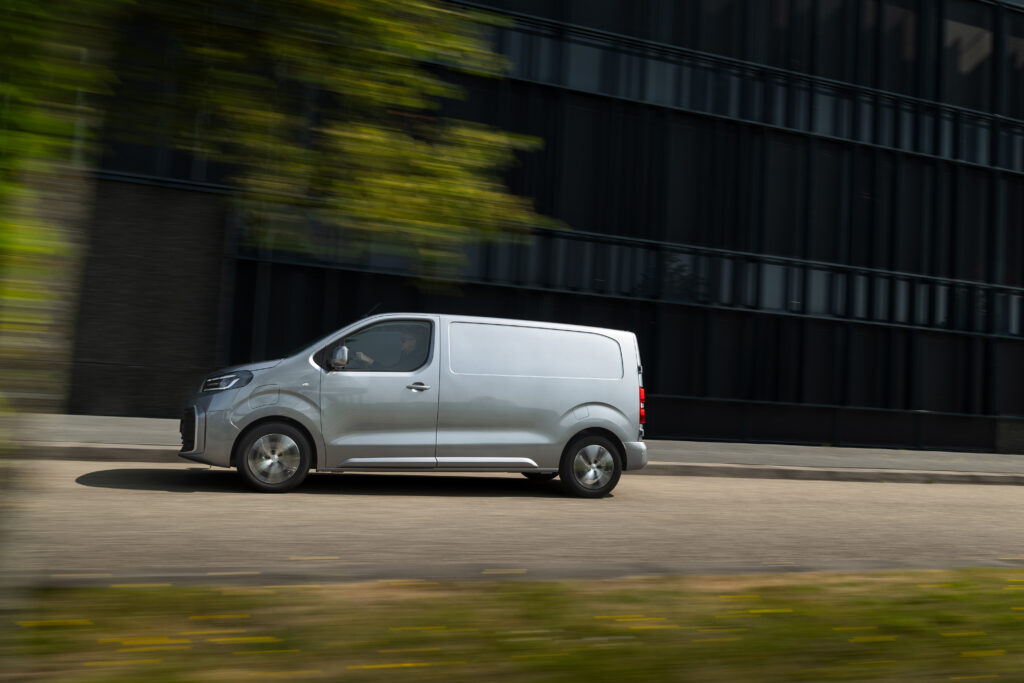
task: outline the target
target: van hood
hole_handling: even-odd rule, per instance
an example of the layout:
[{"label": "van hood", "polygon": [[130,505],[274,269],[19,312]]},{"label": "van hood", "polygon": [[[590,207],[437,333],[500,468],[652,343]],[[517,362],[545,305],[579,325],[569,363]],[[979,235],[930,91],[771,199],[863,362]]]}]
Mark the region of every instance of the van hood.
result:
[{"label": "van hood", "polygon": [[214,374],[222,374],[237,371],[245,371],[254,372],[269,369],[274,367],[281,363],[283,359],[274,359],[276,360],[271,360],[233,366],[220,369]]}]

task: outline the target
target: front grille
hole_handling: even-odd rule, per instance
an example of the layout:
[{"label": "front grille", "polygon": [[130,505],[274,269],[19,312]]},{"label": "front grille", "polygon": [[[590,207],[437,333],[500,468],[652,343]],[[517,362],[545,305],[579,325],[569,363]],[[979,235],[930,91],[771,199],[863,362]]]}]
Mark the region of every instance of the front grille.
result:
[{"label": "front grille", "polygon": [[196,416],[195,411],[192,407],[185,409],[180,424],[180,429],[182,444],[182,452],[192,452],[195,448],[195,434]]}]

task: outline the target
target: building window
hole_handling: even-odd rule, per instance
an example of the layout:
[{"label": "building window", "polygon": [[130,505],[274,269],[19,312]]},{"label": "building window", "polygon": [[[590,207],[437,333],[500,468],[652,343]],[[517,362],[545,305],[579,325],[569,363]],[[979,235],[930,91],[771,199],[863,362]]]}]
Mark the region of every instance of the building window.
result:
[{"label": "building window", "polygon": [[917,75],[918,57],[918,17],[916,0],[886,0],[882,9],[881,62],[881,81],[880,86],[884,89],[912,95],[918,93]]},{"label": "building window", "polygon": [[1016,12],[1007,12],[1006,74],[1006,81],[1002,88],[1007,98],[1007,111],[1010,116],[1020,119],[1024,119],[1024,88],[1019,85],[1024,82],[1024,14]]},{"label": "building window", "polygon": [[992,10],[990,6],[963,0],[950,0],[944,27],[943,49],[944,53],[944,66],[943,81],[946,101],[959,106],[988,110],[991,104],[991,76],[993,43],[992,20]]},{"label": "building window", "polygon": [[847,47],[852,39],[849,33],[848,9],[851,5],[843,0],[819,0],[815,34],[817,40],[815,66],[815,74],[837,80],[847,80],[849,76],[846,65],[846,57]]}]

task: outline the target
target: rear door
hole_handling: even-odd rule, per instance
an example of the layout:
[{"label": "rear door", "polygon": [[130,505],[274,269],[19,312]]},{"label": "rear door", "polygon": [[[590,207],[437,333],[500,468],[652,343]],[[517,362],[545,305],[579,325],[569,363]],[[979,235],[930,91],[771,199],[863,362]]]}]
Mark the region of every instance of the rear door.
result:
[{"label": "rear door", "polygon": [[326,370],[321,382],[321,420],[326,449],[327,467],[333,469],[384,468],[431,469],[435,468],[436,423],[439,389],[438,317],[434,316],[414,316],[406,318],[377,321],[335,340],[320,357],[328,357],[335,346],[344,345],[349,348],[349,366],[339,371]]}]

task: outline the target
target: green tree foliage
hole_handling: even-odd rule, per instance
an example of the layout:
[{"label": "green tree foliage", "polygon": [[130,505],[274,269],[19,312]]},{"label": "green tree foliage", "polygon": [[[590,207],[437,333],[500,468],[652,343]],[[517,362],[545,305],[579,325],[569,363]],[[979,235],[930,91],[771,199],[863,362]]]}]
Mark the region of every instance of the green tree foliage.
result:
[{"label": "green tree foliage", "polygon": [[504,65],[485,41],[488,19],[433,0],[170,0],[151,0],[123,11],[129,37],[134,21],[153,27],[163,48],[123,44],[117,70],[123,81],[140,85],[131,106],[118,106],[112,131],[137,129],[138,122],[160,122],[179,145],[202,157],[227,161],[236,169],[235,181],[254,218],[251,237],[276,248],[309,251],[330,259],[332,250],[388,249],[414,256],[419,264],[443,265],[458,262],[462,243],[542,222],[526,200],[508,194],[500,176],[519,150],[532,149],[536,142],[479,125],[439,118],[440,101],[462,94],[443,77],[447,71],[499,76]]},{"label": "green tree foliage", "polygon": [[451,274],[467,241],[512,234],[525,226],[544,222],[524,199],[508,194],[501,176],[518,151],[536,148],[534,140],[439,116],[441,101],[461,94],[444,76],[457,72],[499,77],[504,66],[485,40],[494,19],[435,0],[0,0],[0,349],[5,389],[57,387],[70,345],[76,286],[75,231],[87,219],[91,164],[99,151],[94,139],[133,139],[189,151],[195,159],[226,163],[250,218],[245,238],[267,248],[305,251],[327,260],[375,249],[404,255],[421,274]]},{"label": "green tree foliage", "polygon": [[14,406],[33,409],[52,409],[60,404],[59,376],[66,361],[74,282],[72,227],[84,207],[83,165],[89,146],[90,121],[96,121],[96,112],[90,109],[88,94],[102,92],[110,78],[101,55],[106,23],[120,2],[95,3],[89,0],[0,0],[0,384]]}]

